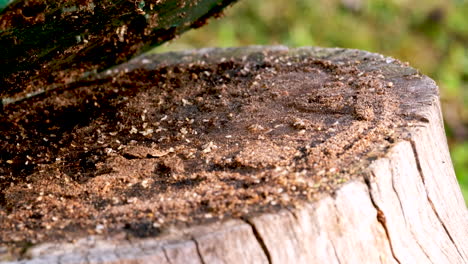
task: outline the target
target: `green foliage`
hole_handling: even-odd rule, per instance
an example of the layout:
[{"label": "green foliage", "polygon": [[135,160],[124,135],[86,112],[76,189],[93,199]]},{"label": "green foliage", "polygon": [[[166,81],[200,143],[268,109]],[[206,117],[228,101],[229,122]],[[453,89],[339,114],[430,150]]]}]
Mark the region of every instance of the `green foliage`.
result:
[{"label": "green foliage", "polygon": [[[168,45],[158,48],[156,52],[214,46],[234,46],[264,44],[282,44],[292,46],[333,46],[362,49],[380,53],[406,61],[434,79],[441,88],[441,94],[452,155],[457,174],[465,195],[468,199],[468,109],[468,0],[450,0],[446,1],[434,0],[315,0],[293,0],[289,1],[277,0],[262,1],[258,0],[242,0],[227,12],[226,16],[198,30],[190,32]],[[345,3],[357,3],[356,5]]]},{"label": "green foliage", "polygon": [[0,11],[6,7],[9,3],[13,2],[13,0],[0,0]]},{"label": "green foliage", "polygon": [[458,179],[467,204],[468,204],[468,142],[463,142],[465,143],[459,144],[454,146],[451,151],[452,159],[457,177]]}]

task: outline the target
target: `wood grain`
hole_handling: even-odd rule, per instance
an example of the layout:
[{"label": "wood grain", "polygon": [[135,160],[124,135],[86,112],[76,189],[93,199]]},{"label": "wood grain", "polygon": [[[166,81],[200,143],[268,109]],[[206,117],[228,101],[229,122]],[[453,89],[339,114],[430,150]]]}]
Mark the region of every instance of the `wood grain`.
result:
[{"label": "wood grain", "polygon": [[[296,209],[285,209],[242,219],[234,219],[176,230],[168,230],[158,238],[131,241],[108,238],[86,238],[71,244],[43,244],[28,250],[30,260],[9,263],[215,263],[464,263],[468,263],[468,212],[455,177],[447,146],[436,83],[427,77],[406,78],[418,72],[407,66],[393,63],[393,59],[362,51],[337,49],[310,48],[290,49],[283,47],[251,47],[238,49],[215,49],[158,55],[159,60],[170,61],[192,60],[205,54],[233,54],[239,56],[266,49],[334,60],[357,60],[366,61],[364,66],[374,69],[381,69],[385,76],[402,79],[406,83],[400,87],[407,96],[402,110],[405,115],[417,117],[400,129],[400,136],[385,155],[376,159],[354,180],[343,185],[332,195],[325,195],[319,200]],[[121,67],[131,68],[134,64],[130,63]]]}]

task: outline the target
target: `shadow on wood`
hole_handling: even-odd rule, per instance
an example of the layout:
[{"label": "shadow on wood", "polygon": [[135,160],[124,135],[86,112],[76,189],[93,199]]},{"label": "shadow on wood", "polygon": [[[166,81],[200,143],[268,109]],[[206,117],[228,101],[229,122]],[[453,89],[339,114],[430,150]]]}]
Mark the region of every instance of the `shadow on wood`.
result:
[{"label": "shadow on wood", "polygon": [[210,17],[219,15],[223,9],[235,0],[172,1],[63,1],[36,0],[32,1],[15,1],[0,12],[0,45],[3,50],[0,54],[1,67],[0,72],[0,95],[5,105],[53,89],[61,88],[65,84],[84,78],[117,64],[122,63],[136,55],[175,37],[192,28],[197,28],[205,24]]},{"label": "shadow on wood", "polygon": [[[432,80],[398,61],[376,54],[355,50],[318,48],[247,47],[230,49],[212,49],[142,56],[69,89],[29,103],[33,110],[46,106],[58,113],[67,106],[82,105],[107,111],[96,111],[85,120],[62,128],[63,139],[54,142],[74,145],[73,153],[95,153],[78,156],[45,145],[37,146],[53,157],[65,157],[66,162],[35,160],[41,164],[23,175],[51,196],[42,196],[59,208],[79,200],[83,207],[74,207],[76,218],[60,214],[58,221],[42,219],[49,227],[16,232],[13,227],[23,223],[33,227],[36,220],[27,218],[21,223],[1,215],[5,220],[1,233],[3,238],[16,236],[20,238],[5,245],[6,258],[14,255],[14,245],[21,245],[22,238],[36,239],[36,245],[24,250],[22,263],[363,263],[468,263],[468,215],[451,163],[444,132],[437,87]],[[5,186],[5,207],[19,219],[26,210],[19,204],[27,198],[36,201],[41,196],[21,183]],[[82,233],[60,230],[61,221],[80,223]],[[1,121],[7,124],[23,114],[20,105],[6,109],[11,119]],[[79,145],[73,135],[87,135],[91,139]],[[91,93],[80,101],[67,101],[84,91]],[[19,157],[33,154],[11,148],[11,152]],[[46,170],[49,180],[38,179],[39,169]],[[67,194],[68,203],[55,198]],[[60,242],[63,237],[76,241],[72,243]],[[26,124],[18,123],[17,130],[23,131]],[[12,157],[10,167],[21,163]],[[124,91],[129,87],[130,94],[112,95]],[[103,125],[97,134],[92,126]],[[33,235],[42,232],[42,240]],[[88,163],[90,170],[81,170]],[[33,122],[34,112],[28,114]],[[94,97],[95,103],[86,103]],[[69,169],[76,162],[75,170]]]}]

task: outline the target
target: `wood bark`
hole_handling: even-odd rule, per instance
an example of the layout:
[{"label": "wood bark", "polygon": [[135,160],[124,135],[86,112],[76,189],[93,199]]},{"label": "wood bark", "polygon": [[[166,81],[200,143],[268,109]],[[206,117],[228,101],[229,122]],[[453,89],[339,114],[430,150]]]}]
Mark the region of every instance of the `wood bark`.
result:
[{"label": "wood bark", "polygon": [[[343,185],[332,195],[324,195],[319,201],[308,203],[297,209],[283,209],[277,212],[263,214],[242,219],[233,219],[176,230],[167,230],[162,237],[127,241],[114,238],[90,237],[68,244],[45,244],[33,247],[27,252],[31,259],[13,263],[329,263],[468,263],[468,212],[455,177],[447,146],[436,83],[424,75],[419,78],[406,78],[416,72],[413,68],[392,63],[393,59],[362,51],[339,49],[311,48],[289,49],[283,47],[251,47],[239,49],[209,49],[191,52],[154,55],[137,59],[172,62],[200,59],[203,54],[241,56],[268,49],[293,54],[306,54],[312,57],[333,60],[361,60],[370,68],[381,70],[386,77],[406,79],[407,104],[403,106],[407,114],[417,117],[418,122],[408,123],[402,130],[402,137],[382,156],[373,161],[360,177]],[[133,61],[121,67],[132,68]]]},{"label": "wood bark", "polygon": [[4,105],[61,87],[65,84],[81,79],[127,60],[149,49],[173,38],[192,28],[197,28],[207,23],[208,18],[219,15],[223,9],[235,0],[167,1],[57,1],[30,0],[32,1],[16,1],[0,11],[0,45],[3,49],[0,53],[0,104]]}]

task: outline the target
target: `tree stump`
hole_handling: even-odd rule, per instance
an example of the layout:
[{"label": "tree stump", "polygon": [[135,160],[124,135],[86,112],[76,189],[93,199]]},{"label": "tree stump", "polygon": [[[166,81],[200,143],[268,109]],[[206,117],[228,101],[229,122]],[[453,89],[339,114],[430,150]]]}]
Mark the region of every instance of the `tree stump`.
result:
[{"label": "tree stump", "polygon": [[2,192],[0,237],[2,260],[12,263],[468,263],[468,215],[452,166],[444,132],[437,87],[433,81],[416,70],[394,59],[363,51],[325,48],[246,47],[227,49],[210,49],[142,56],[92,78],[68,85],[67,88],[7,106],[1,120],[2,140]]}]

